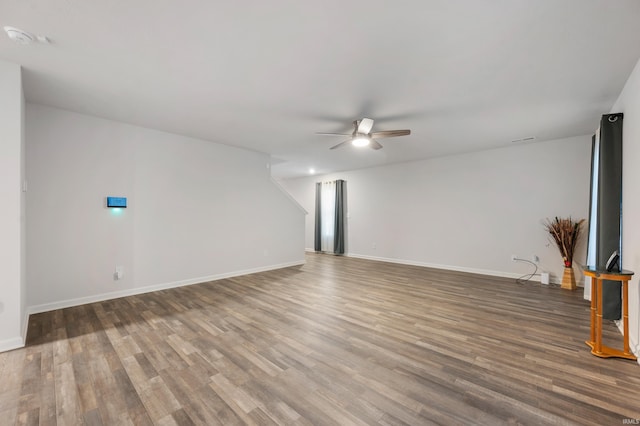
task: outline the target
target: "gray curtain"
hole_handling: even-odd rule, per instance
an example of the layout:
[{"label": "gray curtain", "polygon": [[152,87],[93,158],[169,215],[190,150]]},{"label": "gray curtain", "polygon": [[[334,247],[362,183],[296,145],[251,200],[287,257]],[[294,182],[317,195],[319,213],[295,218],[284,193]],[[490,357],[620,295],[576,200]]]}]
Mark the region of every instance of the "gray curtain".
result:
[{"label": "gray curtain", "polygon": [[345,254],[345,200],[346,182],[343,180],[336,180],[336,196],[335,203],[336,207],[335,216],[334,249],[334,254]]},{"label": "gray curtain", "polygon": [[317,253],[321,251],[321,239],[322,235],[321,222],[321,201],[322,183],[317,181],[316,185],[316,189],[315,218],[315,224],[314,245],[314,249]]},{"label": "gray curtain", "polygon": [[[593,144],[592,167],[592,182],[597,179],[597,193],[591,192],[591,209],[595,211],[595,222],[590,220],[590,238],[596,238],[595,244],[588,245],[595,248],[595,266],[599,269],[604,269],[607,261],[612,253],[617,249],[620,254],[620,265],[622,264],[621,241],[622,185],[622,135],[623,113],[602,115],[600,126],[599,145]],[[621,318],[621,283],[613,281],[603,281],[603,319],[616,320]],[[594,163],[597,151],[598,162]]]}]

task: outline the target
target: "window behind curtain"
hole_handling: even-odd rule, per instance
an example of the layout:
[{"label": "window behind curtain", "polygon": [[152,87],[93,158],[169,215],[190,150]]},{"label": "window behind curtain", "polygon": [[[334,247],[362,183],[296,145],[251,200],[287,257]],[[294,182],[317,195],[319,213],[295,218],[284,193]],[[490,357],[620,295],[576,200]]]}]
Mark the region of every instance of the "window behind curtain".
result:
[{"label": "window behind curtain", "polygon": [[330,182],[323,182],[321,192],[321,236],[321,251],[331,253],[333,253],[334,249],[335,225],[335,211],[336,205],[335,201],[336,193],[336,184],[335,180]]},{"label": "window behind curtain", "polygon": [[327,182],[316,182],[315,230],[315,237],[314,248],[316,252],[321,252],[339,254],[344,254],[345,250],[346,186],[346,182],[342,180]]}]

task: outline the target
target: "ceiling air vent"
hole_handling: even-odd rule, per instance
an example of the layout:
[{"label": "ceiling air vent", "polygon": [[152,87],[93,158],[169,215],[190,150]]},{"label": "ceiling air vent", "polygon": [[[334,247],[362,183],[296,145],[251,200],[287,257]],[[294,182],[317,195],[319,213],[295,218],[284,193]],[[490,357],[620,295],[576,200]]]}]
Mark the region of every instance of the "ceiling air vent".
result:
[{"label": "ceiling air vent", "polygon": [[526,142],[531,141],[535,139],[535,137],[525,137],[527,138],[523,138],[510,141],[513,143]]}]

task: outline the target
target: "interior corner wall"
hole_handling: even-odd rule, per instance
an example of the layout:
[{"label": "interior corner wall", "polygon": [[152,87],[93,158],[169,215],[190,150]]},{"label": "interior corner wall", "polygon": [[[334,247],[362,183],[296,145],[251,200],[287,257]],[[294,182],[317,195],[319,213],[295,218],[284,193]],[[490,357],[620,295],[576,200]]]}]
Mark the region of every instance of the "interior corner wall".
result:
[{"label": "interior corner wall", "polygon": [[[28,186],[27,199],[27,270],[29,311],[35,312],[258,271],[304,263],[304,212],[271,181],[268,156],[260,153],[34,104],[27,103],[26,114],[27,168]],[[106,196],[127,197],[127,208],[119,211],[105,208]],[[123,266],[123,278],[116,281],[114,274],[116,266]]]},{"label": "interior corner wall", "polygon": [[24,343],[22,334],[24,321],[24,303],[22,296],[24,291],[23,262],[22,256],[24,244],[23,237],[24,222],[21,216],[24,206],[21,190],[21,181],[23,170],[22,148],[23,140],[23,101],[21,67],[17,65],[0,61],[0,175],[0,193],[3,199],[3,205],[0,211],[0,269],[2,273],[0,280],[0,351],[21,347]]},{"label": "interior corner wall", "polygon": [[[285,180],[281,183],[309,213],[306,224],[306,250],[313,248],[314,216],[314,181],[345,179],[347,183],[348,234],[347,235],[348,255],[507,277],[517,277],[533,272],[533,266],[523,262],[511,262],[511,254],[530,260],[534,254],[540,257],[540,270],[551,272],[552,282],[560,282],[564,265],[555,244],[551,243],[543,225],[543,220],[557,216],[588,217],[591,135],[519,145],[505,148],[319,176]],[[577,246],[576,263],[584,262],[586,255],[586,236]],[[344,155],[366,155],[366,152],[352,152]],[[576,280],[582,277],[576,267]]]},{"label": "interior corner wall", "polygon": [[20,265],[21,287],[20,297],[21,323],[20,329],[23,343],[26,343],[29,314],[28,316],[27,295],[26,248],[26,186],[23,189],[22,185],[26,185],[26,105],[24,94],[24,90],[21,83],[20,92],[20,111],[21,119],[20,126],[21,130],[20,159],[20,184],[19,188],[20,194],[20,239],[21,243],[20,258]]},{"label": "interior corner wall", "polygon": [[622,268],[635,271],[635,276],[629,283],[629,313],[630,341],[635,354],[640,357],[640,223],[638,219],[640,215],[640,170],[637,166],[640,162],[640,59],[611,111],[611,113],[624,112],[623,137],[623,151],[622,240]]}]

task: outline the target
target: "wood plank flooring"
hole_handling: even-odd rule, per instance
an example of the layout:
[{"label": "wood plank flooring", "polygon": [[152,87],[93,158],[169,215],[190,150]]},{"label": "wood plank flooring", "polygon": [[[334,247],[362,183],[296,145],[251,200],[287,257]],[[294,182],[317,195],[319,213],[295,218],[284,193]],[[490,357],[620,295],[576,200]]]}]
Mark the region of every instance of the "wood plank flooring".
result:
[{"label": "wood plank flooring", "polygon": [[[579,292],[504,279],[309,253],[306,265],[64,309],[31,316],[26,348],[0,354],[0,423],[26,425],[219,425],[313,425],[489,425],[512,424],[541,425],[621,425],[624,419],[640,419],[640,366],[632,361],[595,358],[584,343],[589,336],[589,308]],[[604,333],[611,346],[621,345],[621,336],[612,323],[606,323]]]}]

